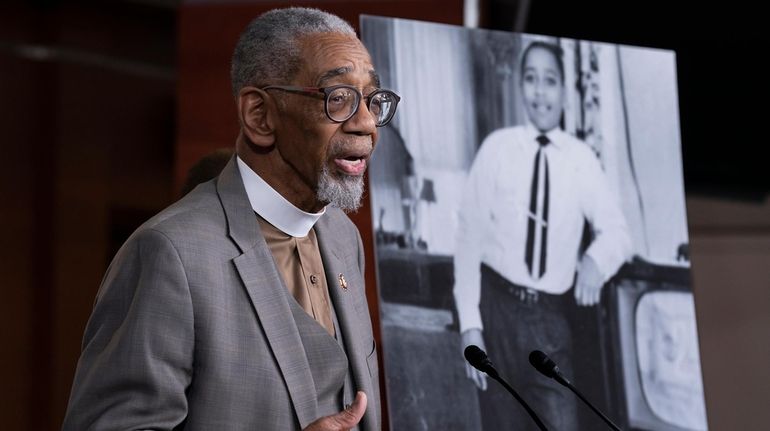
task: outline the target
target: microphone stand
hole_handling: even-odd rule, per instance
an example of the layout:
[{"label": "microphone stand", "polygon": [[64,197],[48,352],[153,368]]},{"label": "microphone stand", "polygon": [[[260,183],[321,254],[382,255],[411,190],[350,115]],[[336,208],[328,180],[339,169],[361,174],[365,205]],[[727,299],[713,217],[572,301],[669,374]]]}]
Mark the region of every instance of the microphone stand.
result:
[{"label": "microphone stand", "polygon": [[616,425],[603,413],[599,410],[583,396],[571,382],[562,376],[561,373],[557,373],[554,377],[555,380],[561,384],[569,389],[590,408],[609,426],[616,431],[621,431],[621,429]]},{"label": "microphone stand", "polygon": [[536,370],[548,378],[552,378],[562,385],[569,389],[608,425],[615,431],[621,431],[619,427],[612,422],[607,416],[600,411],[581,394],[571,383],[568,379],[563,376],[555,362],[549,358],[546,354],[538,350],[533,350],[529,356],[529,362]]},{"label": "microphone stand", "polygon": [[542,422],[537,415],[530,407],[518,394],[504,379],[500,377],[496,369],[489,367],[487,368],[489,369],[483,370],[486,374],[498,382],[521,404],[536,424],[541,431],[549,431]]}]

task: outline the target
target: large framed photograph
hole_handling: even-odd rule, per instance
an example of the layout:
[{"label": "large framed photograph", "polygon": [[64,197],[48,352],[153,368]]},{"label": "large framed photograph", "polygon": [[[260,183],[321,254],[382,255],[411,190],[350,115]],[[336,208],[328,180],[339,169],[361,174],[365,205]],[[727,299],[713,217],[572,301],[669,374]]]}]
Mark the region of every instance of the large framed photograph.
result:
[{"label": "large framed photograph", "polygon": [[535,429],[531,418],[502,387],[467,365],[462,353],[466,344],[482,345],[499,372],[551,429],[593,430],[606,426],[566,388],[539,373],[527,360],[533,350],[545,351],[579,390],[621,428],[629,430],[707,430],[690,271],[680,138],[675,52],[557,37],[483,30],[364,15],[361,33],[385,86],[403,97],[393,123],[381,129],[369,176],[386,382],[391,430],[460,430]]}]

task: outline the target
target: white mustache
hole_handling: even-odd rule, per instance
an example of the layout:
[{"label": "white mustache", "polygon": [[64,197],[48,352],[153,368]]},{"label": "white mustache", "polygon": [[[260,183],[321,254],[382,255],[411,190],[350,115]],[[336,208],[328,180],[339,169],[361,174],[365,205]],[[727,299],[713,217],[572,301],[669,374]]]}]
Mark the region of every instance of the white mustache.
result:
[{"label": "white mustache", "polygon": [[371,136],[364,136],[366,137],[352,138],[342,138],[333,142],[330,151],[332,158],[337,158],[337,156],[344,155],[350,149],[357,149],[363,146],[367,146],[366,157],[371,154],[373,146],[373,140]]}]

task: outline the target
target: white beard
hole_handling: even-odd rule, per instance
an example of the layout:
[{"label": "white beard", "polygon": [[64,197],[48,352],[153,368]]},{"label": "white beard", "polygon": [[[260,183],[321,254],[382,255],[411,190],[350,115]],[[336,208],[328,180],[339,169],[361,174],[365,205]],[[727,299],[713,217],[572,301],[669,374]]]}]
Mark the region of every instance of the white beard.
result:
[{"label": "white beard", "polygon": [[349,176],[345,175],[335,176],[329,171],[328,166],[324,165],[319,177],[317,196],[318,200],[322,202],[326,202],[341,209],[346,212],[356,211],[361,205],[361,199],[363,194],[364,186],[363,176]]}]

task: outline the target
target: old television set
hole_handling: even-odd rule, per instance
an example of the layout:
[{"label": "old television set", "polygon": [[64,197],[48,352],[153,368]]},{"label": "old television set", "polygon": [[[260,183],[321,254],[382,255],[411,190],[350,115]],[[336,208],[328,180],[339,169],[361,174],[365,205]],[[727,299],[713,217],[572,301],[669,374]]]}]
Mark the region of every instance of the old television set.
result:
[{"label": "old television set", "polygon": [[638,262],[624,266],[608,290],[608,310],[605,331],[606,342],[605,359],[615,382],[611,396],[614,416],[620,420],[625,430],[707,431],[707,425],[693,296],[690,286],[689,267],[656,265]]}]

